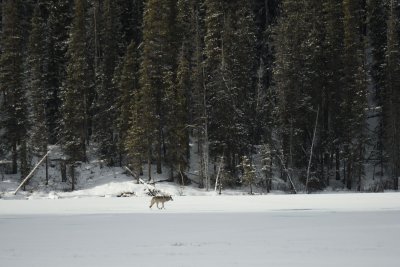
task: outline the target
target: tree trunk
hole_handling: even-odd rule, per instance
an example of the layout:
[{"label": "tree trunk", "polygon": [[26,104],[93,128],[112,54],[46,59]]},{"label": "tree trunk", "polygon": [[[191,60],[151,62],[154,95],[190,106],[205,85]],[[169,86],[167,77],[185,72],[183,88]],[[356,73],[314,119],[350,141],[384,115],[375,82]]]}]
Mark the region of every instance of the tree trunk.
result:
[{"label": "tree trunk", "polygon": [[353,170],[353,160],[351,159],[350,158],[347,162],[347,169],[346,186],[348,190],[350,190],[352,189],[352,185],[353,181],[352,182]]},{"label": "tree trunk", "polygon": [[70,167],[71,184],[71,191],[74,191],[75,189],[75,182],[76,184],[75,178],[76,180],[75,173],[75,165],[73,164],[71,164]]},{"label": "tree trunk", "polygon": [[150,182],[152,178],[151,171],[151,147],[149,144],[148,147],[147,161],[148,167],[148,179]]},{"label": "tree trunk", "polygon": [[47,186],[49,181],[48,164],[48,156],[46,156],[46,162],[45,169],[46,181],[45,185]]},{"label": "tree trunk", "polygon": [[18,159],[17,146],[16,141],[13,141],[12,148],[12,174],[16,174],[18,170]]},{"label": "tree trunk", "polygon": [[361,191],[362,185],[362,166],[363,160],[362,151],[363,153],[362,145],[360,145],[359,152],[359,163],[358,170],[359,168],[358,172],[359,170],[358,177],[358,185],[357,190],[360,191]]},{"label": "tree trunk", "polygon": [[156,170],[158,174],[161,174],[162,172],[162,162],[161,164],[162,158],[162,150],[163,136],[162,131],[163,130],[159,129],[159,134],[157,144],[157,154]]},{"label": "tree trunk", "polygon": [[61,179],[62,182],[67,182],[67,171],[66,162],[63,160],[61,160],[60,163]]},{"label": "tree trunk", "polygon": [[337,147],[335,154],[335,171],[336,173],[335,178],[338,182],[339,181],[341,180],[340,173],[340,159],[339,150]]}]

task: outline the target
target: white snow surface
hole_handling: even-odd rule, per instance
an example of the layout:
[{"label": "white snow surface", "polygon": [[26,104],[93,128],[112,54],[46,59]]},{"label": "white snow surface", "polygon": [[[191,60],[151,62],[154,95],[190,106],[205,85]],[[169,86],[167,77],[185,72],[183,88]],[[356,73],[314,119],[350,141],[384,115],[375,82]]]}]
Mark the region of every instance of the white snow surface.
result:
[{"label": "white snow surface", "polygon": [[[194,185],[182,187],[174,183],[156,182],[156,188],[172,196],[174,200],[165,203],[165,209],[149,208],[151,197],[147,195],[146,185],[136,184],[122,168],[107,168],[95,163],[80,165],[75,191],[70,191],[71,182],[61,183],[58,165],[54,162],[50,172],[49,184],[45,185],[43,168],[39,169],[24,191],[13,194],[21,179],[15,175],[1,176],[0,187],[0,267],[93,267],[126,266],[205,267],[260,266],[283,267],[290,266],[303,267],[333,267],[342,266],[351,267],[400,266],[400,193],[394,192],[374,194],[345,192],[289,195],[278,191],[268,194],[259,189],[255,190],[258,195],[248,195],[246,187],[235,190],[223,190],[221,195],[198,188]],[[165,180],[164,176],[153,173],[154,181]],[[132,197],[117,197],[126,193]]]},{"label": "white snow surface", "polygon": [[[143,195],[133,197],[119,198],[107,194],[103,197],[88,197],[78,193],[69,196],[51,192],[47,195],[26,200],[12,198],[0,199],[0,266],[13,267],[48,267],[135,266],[263,266],[330,267],[345,266],[354,267],[399,266],[400,258],[400,193],[360,194],[351,193],[302,195],[216,195],[212,192],[197,196],[190,194],[185,196],[173,195],[174,201],[165,203],[166,209],[149,208],[150,197]],[[171,192],[173,185],[165,185]]]},{"label": "white snow surface", "polygon": [[[123,168],[108,168],[96,159],[77,167],[75,191],[71,191],[71,181],[61,182],[59,161],[63,156],[56,146],[50,157],[49,179],[46,185],[44,166],[40,167],[24,189],[13,195],[20,182],[20,175],[5,175],[0,172],[0,267],[123,267],[127,266],[202,267],[264,266],[275,267],[355,267],[400,266],[400,193],[392,192],[375,194],[365,193],[331,192],[342,185],[318,194],[307,194],[289,195],[276,190],[269,194],[259,188],[253,188],[257,195],[248,195],[248,188],[242,187],[235,190],[223,190],[221,195],[198,188],[194,185],[181,187],[174,183],[156,182],[156,188],[173,196],[173,201],[165,202],[165,209],[149,208],[151,197],[147,196],[146,185],[136,184]],[[198,170],[196,154],[192,153],[191,179],[195,179]],[[166,180],[165,175],[157,175],[153,167],[152,181]],[[125,194],[132,197],[117,197]]]}]

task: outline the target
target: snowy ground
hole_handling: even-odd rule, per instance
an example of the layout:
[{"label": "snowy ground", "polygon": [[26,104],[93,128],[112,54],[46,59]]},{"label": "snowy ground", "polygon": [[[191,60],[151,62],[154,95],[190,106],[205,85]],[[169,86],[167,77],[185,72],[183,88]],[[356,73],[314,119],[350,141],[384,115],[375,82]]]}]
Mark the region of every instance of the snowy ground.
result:
[{"label": "snowy ground", "polygon": [[126,198],[108,197],[80,197],[57,199],[0,200],[0,266],[14,267],[73,266],[190,266],[294,266],[298,267],[345,266],[355,267],[378,266],[398,266],[400,259],[400,193],[368,194],[346,194],[235,196],[174,196],[174,202],[166,202],[166,210],[148,209],[150,197],[143,196]]},{"label": "snowy ground", "polygon": [[[150,198],[147,194],[149,186],[135,183],[130,175],[122,168],[109,168],[94,158],[88,163],[83,163],[77,167],[75,191],[71,191],[71,181],[61,183],[61,171],[58,159],[63,157],[57,146],[50,155],[49,178],[47,186],[44,166],[40,166],[24,190],[14,193],[20,183],[20,175],[0,175],[0,267],[102,267],[161,266],[170,267],[214,266],[223,267],[241,266],[300,267],[353,267],[400,266],[400,193],[356,194],[345,192],[307,195],[307,194],[290,195],[279,192],[279,186],[268,196],[261,188],[254,188],[257,195],[249,196],[247,188],[243,187],[233,190],[223,190],[221,197],[212,191],[198,188],[196,184],[182,187],[174,183],[156,182],[156,188],[173,196],[174,201],[165,203],[166,210],[149,209]],[[196,154],[192,153],[191,179],[196,179]],[[168,177],[152,173],[154,181],[164,180]],[[130,193],[132,197],[118,197],[124,193]],[[334,188],[342,189],[343,185]]]}]

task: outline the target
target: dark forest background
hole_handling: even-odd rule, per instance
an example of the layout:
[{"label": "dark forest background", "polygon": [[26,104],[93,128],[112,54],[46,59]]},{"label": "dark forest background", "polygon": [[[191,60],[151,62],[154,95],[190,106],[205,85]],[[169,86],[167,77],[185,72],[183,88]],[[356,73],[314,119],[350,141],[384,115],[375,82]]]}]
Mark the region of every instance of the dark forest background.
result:
[{"label": "dark forest background", "polygon": [[[248,184],[255,183],[254,165],[258,164],[262,171],[261,185],[269,189],[275,176],[287,182],[289,190],[295,190],[294,183],[301,182],[307,191],[323,189],[335,182],[350,190],[371,190],[398,189],[400,169],[400,81],[399,4],[397,0],[188,0],[36,0],[1,0],[0,83],[0,158],[12,161],[12,172],[25,177],[38,158],[45,155],[50,145],[61,146],[68,164],[87,161],[89,147],[95,147],[99,158],[111,167],[129,165],[137,175],[146,167],[150,176],[153,168],[159,173],[166,169],[171,180],[182,182],[190,161],[190,143],[198,155],[200,170],[200,186],[208,186],[208,170],[223,171],[225,184],[235,184],[241,176]],[[376,181],[372,189],[366,186],[366,179]],[[262,159],[256,164],[255,155]]]}]

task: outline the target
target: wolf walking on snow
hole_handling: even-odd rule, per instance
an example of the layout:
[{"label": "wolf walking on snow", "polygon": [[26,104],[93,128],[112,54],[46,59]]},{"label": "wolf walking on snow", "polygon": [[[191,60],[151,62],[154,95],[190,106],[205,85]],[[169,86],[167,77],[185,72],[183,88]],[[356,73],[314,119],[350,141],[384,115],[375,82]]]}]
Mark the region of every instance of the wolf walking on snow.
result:
[{"label": "wolf walking on snow", "polygon": [[[165,210],[164,203],[171,200],[172,201],[173,201],[172,196],[155,196],[153,197],[152,197],[150,206],[148,207],[152,208],[152,207],[155,203],[157,204],[157,208],[159,209],[163,209],[164,208]],[[161,208],[159,207],[159,203],[163,204],[162,205]]]}]

